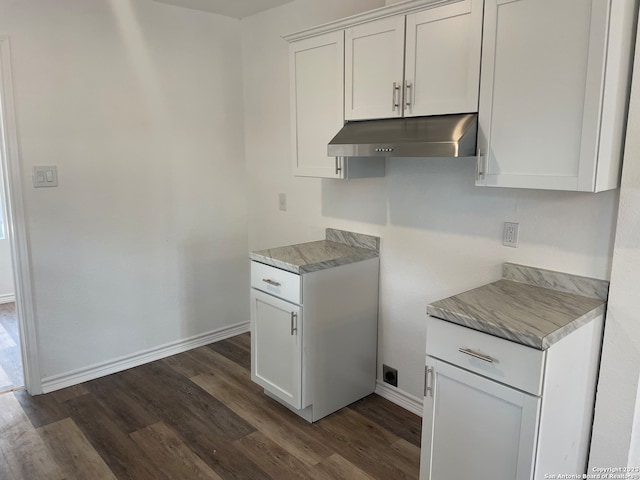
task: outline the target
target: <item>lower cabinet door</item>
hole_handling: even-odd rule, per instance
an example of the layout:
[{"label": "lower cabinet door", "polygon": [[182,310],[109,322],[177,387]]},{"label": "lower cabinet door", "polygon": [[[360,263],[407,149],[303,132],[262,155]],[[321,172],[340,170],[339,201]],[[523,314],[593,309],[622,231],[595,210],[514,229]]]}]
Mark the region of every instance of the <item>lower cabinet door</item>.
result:
[{"label": "lower cabinet door", "polygon": [[252,380],[263,387],[273,395],[297,409],[302,408],[302,308],[268,294],[252,289],[251,294],[251,368]]},{"label": "lower cabinet door", "polygon": [[427,387],[424,402],[420,476],[420,480],[450,480],[456,478],[472,478],[478,480],[529,480],[533,477],[536,437],[541,399],[427,356],[427,368],[426,375]]}]

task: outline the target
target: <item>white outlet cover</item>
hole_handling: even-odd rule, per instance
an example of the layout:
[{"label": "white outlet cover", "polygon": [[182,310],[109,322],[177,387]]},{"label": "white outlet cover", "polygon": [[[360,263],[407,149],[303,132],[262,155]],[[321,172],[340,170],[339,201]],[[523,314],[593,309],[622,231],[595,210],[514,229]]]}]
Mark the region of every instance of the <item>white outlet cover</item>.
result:
[{"label": "white outlet cover", "polygon": [[283,211],[287,211],[287,201],[286,194],[284,193],[280,193],[279,196],[279,210]]},{"label": "white outlet cover", "polygon": [[503,245],[514,248],[518,247],[519,231],[519,224],[511,222],[505,222],[504,224],[503,241]]}]

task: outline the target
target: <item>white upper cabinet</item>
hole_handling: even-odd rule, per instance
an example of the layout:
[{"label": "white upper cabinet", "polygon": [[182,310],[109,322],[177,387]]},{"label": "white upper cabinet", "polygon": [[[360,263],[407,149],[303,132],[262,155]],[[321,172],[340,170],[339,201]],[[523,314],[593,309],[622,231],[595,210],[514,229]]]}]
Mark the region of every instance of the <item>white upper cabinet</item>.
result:
[{"label": "white upper cabinet", "polygon": [[304,39],[290,44],[290,78],[292,141],[294,175],[331,178],[341,178],[342,174],[341,160],[327,156],[327,143],[343,127],[344,81],[343,69],[344,59],[344,33],[340,31]]},{"label": "white upper cabinet", "polygon": [[618,187],[628,94],[635,0],[486,0],[485,5],[479,119],[477,185],[595,192]]},{"label": "white upper cabinet", "polygon": [[296,41],[290,45],[291,143],[294,175],[325,178],[348,179],[376,177],[384,176],[385,169],[384,158],[372,159],[331,157],[327,155],[327,144],[344,125],[343,115],[344,101],[344,31],[337,31]]},{"label": "white upper cabinet", "polygon": [[478,93],[482,28],[483,0],[464,0],[456,2],[442,4],[404,15],[396,15],[347,28],[345,32],[345,119],[350,120],[474,112],[478,107]]},{"label": "white upper cabinet", "polygon": [[345,33],[346,50],[345,55],[345,118],[349,120],[356,119],[385,118],[402,116],[402,96],[404,53],[404,16],[396,16],[375,21],[347,29]]},{"label": "white upper cabinet", "polygon": [[475,112],[478,108],[483,8],[483,0],[467,0],[407,15],[406,20],[406,50],[404,116],[417,116]]}]

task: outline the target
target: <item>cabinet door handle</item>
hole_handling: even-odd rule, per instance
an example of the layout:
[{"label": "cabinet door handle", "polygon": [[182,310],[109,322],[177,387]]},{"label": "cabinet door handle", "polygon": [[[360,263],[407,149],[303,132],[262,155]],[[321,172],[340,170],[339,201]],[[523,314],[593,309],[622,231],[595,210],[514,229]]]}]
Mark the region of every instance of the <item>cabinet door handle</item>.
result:
[{"label": "cabinet door handle", "polygon": [[291,334],[292,336],[297,333],[297,313],[295,312],[291,312]]},{"label": "cabinet door handle", "polygon": [[340,157],[335,157],[335,174],[338,175],[342,172],[341,159]]},{"label": "cabinet door handle", "polygon": [[397,82],[393,82],[392,101],[392,111],[394,111],[399,108],[399,99],[398,99],[400,91],[400,85],[397,84]]},{"label": "cabinet door handle", "polygon": [[493,363],[495,361],[492,357],[475,352],[472,350],[464,348],[459,348],[459,352],[473,357],[489,363]]},{"label": "cabinet door handle", "polygon": [[412,103],[412,84],[410,83],[405,81],[405,100],[406,98],[405,105],[405,109],[410,108]]},{"label": "cabinet door handle", "polygon": [[262,279],[262,281],[272,286],[278,287],[281,286],[281,283],[278,282],[270,279]]},{"label": "cabinet door handle", "polygon": [[432,387],[433,373],[434,369],[431,367],[425,366],[425,382],[424,395],[425,397],[429,395],[430,394],[432,398],[433,396],[433,385]]},{"label": "cabinet door handle", "polygon": [[480,149],[479,151],[478,149],[477,158],[477,165],[476,180],[483,180],[485,176],[485,156]]}]

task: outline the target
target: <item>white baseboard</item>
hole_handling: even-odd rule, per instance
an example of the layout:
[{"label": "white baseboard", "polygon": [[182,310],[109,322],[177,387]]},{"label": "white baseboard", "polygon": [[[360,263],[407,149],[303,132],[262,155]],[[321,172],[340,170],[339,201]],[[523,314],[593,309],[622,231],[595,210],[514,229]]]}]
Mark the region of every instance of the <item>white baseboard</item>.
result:
[{"label": "white baseboard", "polygon": [[226,327],[206,333],[139,352],[65,373],[43,378],[42,383],[42,393],[47,393],[115,373],[186,351],[250,331],[250,322],[243,322],[238,324]]},{"label": "white baseboard", "polygon": [[15,294],[11,293],[13,294],[10,294],[0,295],[0,304],[3,304],[15,302]]},{"label": "white baseboard", "polygon": [[414,396],[397,388],[383,382],[377,379],[375,393],[380,396],[413,413],[421,417],[423,412],[423,403],[422,399]]}]

